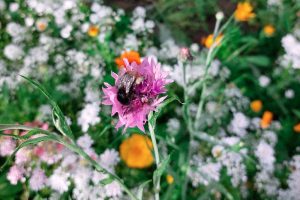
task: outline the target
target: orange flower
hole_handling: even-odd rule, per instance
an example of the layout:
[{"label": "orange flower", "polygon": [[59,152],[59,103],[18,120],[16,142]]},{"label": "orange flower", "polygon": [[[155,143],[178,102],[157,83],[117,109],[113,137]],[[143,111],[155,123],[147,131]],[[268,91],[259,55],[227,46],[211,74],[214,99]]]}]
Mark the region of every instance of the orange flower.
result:
[{"label": "orange flower", "polygon": [[300,133],[300,123],[296,124],[293,128],[296,133]]},{"label": "orange flower", "polygon": [[261,128],[268,128],[270,125],[273,119],[273,113],[269,111],[265,111],[263,114],[260,124],[261,126]]},{"label": "orange flower", "polygon": [[133,134],[128,138],[124,140],[120,146],[120,155],[122,159],[126,164],[128,167],[133,168],[140,168],[138,169],[146,168],[152,165],[154,160],[152,153],[153,146],[151,140],[146,136],[139,134]]},{"label": "orange flower", "polygon": [[120,57],[116,58],[115,61],[119,68],[124,67],[125,65],[124,61],[123,60],[123,59],[127,59],[129,63],[136,62],[138,64],[142,63],[141,62],[140,56],[138,52],[134,51],[127,51],[123,53],[122,53]]},{"label": "orange flower", "polygon": [[255,100],[251,102],[250,106],[253,112],[260,112],[262,108],[263,105],[261,100]]},{"label": "orange flower", "polygon": [[99,32],[99,28],[98,27],[94,25],[90,25],[88,30],[88,34],[90,37],[94,37],[98,36]]},{"label": "orange flower", "polygon": [[174,181],[174,177],[171,175],[169,173],[166,177],[167,183],[171,185],[171,183],[172,185]]},{"label": "orange flower", "polygon": [[36,23],[36,27],[38,31],[42,32],[45,31],[48,25],[47,21],[43,20],[38,20]]},{"label": "orange flower", "polygon": [[243,3],[238,3],[237,7],[235,11],[234,16],[237,22],[238,21],[247,21],[255,17],[255,13],[253,13],[253,8],[249,2],[241,2]]},{"label": "orange flower", "polygon": [[218,43],[216,44],[219,45],[221,41],[222,37],[223,39],[223,34],[218,35],[215,39],[214,41],[213,38],[213,34],[211,34],[206,37],[202,39],[202,43],[205,47],[210,48],[214,43],[214,42]]},{"label": "orange flower", "polygon": [[272,25],[265,25],[263,29],[264,34],[268,37],[270,37],[274,34],[276,30],[274,26]]}]

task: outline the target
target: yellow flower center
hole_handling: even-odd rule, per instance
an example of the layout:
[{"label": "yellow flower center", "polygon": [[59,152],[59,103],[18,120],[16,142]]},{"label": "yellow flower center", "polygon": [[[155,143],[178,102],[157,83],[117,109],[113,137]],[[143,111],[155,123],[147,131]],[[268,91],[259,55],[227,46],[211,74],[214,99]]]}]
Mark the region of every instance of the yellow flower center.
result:
[{"label": "yellow flower center", "polygon": [[99,28],[97,26],[91,25],[88,30],[88,34],[90,37],[94,37],[98,36],[99,32]]}]

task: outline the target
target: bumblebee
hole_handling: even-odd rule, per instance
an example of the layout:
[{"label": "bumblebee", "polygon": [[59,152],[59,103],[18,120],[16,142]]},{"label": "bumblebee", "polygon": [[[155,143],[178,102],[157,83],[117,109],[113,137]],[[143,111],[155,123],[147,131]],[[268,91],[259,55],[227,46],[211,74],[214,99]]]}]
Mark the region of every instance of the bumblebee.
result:
[{"label": "bumblebee", "polygon": [[121,104],[125,105],[129,105],[134,96],[134,92],[133,91],[134,87],[142,82],[143,78],[135,74],[130,72],[126,72],[124,75],[120,76],[120,77],[117,84],[117,90],[118,88],[117,95],[117,99]]}]

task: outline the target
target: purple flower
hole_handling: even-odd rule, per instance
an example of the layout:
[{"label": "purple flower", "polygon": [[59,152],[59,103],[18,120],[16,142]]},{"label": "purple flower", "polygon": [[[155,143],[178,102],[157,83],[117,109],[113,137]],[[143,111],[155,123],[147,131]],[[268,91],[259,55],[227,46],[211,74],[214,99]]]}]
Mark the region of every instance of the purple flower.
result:
[{"label": "purple flower", "polygon": [[167,78],[167,74],[161,70],[160,64],[149,58],[144,58],[142,63],[138,64],[134,62],[129,64],[129,62],[124,58],[125,67],[120,70],[118,74],[112,73],[112,77],[115,79],[115,83],[114,87],[105,82],[106,88],[103,88],[104,95],[105,93],[103,104],[108,105],[112,105],[112,115],[118,114],[119,118],[116,128],[123,126],[125,126],[125,129],[129,127],[137,127],[144,132],[144,125],[147,120],[147,116],[150,111],[154,111],[156,108],[166,97],[159,97],[160,94],[164,94],[166,92],[165,85],[173,81]]}]

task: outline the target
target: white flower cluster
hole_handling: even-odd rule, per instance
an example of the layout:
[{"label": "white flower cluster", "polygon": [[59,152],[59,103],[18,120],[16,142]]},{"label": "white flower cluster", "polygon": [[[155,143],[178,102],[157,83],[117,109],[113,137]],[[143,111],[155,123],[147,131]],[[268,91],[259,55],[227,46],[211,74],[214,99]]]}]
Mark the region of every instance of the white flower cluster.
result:
[{"label": "white flower cluster", "polygon": [[282,45],[285,51],[285,55],[283,57],[283,61],[281,61],[283,65],[288,67],[290,64],[293,68],[298,69],[300,68],[300,43],[299,39],[297,39],[295,35],[291,34],[289,34],[282,38]]},{"label": "white flower cluster", "polygon": [[295,200],[299,199],[300,195],[300,186],[299,182],[300,178],[300,155],[295,155],[290,163],[291,168],[292,166],[291,171],[292,171],[287,181],[288,187],[288,189],[279,191],[279,200]]},{"label": "white flower cluster", "polygon": [[[38,191],[46,187],[50,187],[56,195],[58,200],[59,196],[71,189],[71,185],[75,186],[72,191],[73,199],[83,200],[104,199],[112,198],[113,199],[120,199],[122,195],[122,190],[120,185],[115,180],[105,185],[100,182],[108,178],[108,175],[97,171],[90,166],[84,159],[60,145],[50,142],[42,142],[39,146],[31,148],[22,148],[16,155],[15,163],[8,172],[7,177],[11,184],[16,184],[20,181],[25,182],[28,178],[31,191]],[[94,142],[89,135],[84,135],[78,139],[76,143],[97,162],[103,167],[111,173],[115,173],[115,166],[118,164],[120,160],[118,152],[113,149],[108,149],[98,156],[92,147]],[[57,166],[50,176],[46,176],[44,169],[42,169],[43,163],[49,166]],[[1,147],[5,144],[6,141],[0,141]],[[8,156],[9,154],[5,153],[0,156]]]}]

